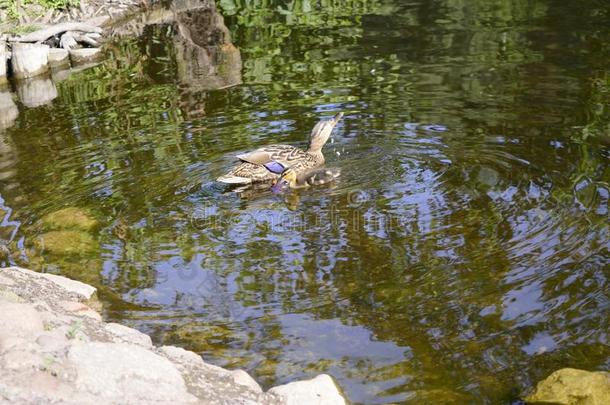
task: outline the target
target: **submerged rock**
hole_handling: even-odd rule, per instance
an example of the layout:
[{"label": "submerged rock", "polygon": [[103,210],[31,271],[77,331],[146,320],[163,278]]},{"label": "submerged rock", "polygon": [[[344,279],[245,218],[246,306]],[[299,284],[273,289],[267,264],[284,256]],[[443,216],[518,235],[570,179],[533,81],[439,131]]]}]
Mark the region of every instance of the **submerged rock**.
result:
[{"label": "submerged rock", "polygon": [[207,363],[196,353],[172,346],[154,347],[148,337],[140,332],[121,325],[104,323],[99,315],[91,316],[90,300],[95,290],[91,286],[59,276],[42,274],[19,268],[0,268],[0,388],[0,403],[83,403],[142,404],[146,403],[274,405],[303,404],[339,405],[346,403],[332,379],[324,374],[311,380],[287,384],[266,392],[243,370],[227,370]]},{"label": "submerged rock", "polygon": [[34,244],[37,249],[41,251],[57,255],[69,256],[78,255],[86,255],[95,252],[99,247],[98,243],[92,236],[85,232],[69,230],[61,230],[59,231],[50,231],[39,236],[34,240]]},{"label": "submerged rock", "polygon": [[610,373],[601,371],[595,372],[569,368],[565,368],[554,372],[544,380],[539,382],[534,392],[526,397],[526,403],[531,404],[579,405],[595,405],[610,404]]},{"label": "submerged rock", "polygon": [[98,226],[98,221],[94,218],[85,210],[75,207],[67,207],[48,214],[42,218],[42,224],[45,230],[57,230],[64,229],[81,230],[86,232],[91,231]]},{"label": "submerged rock", "polygon": [[458,405],[471,403],[475,402],[473,398],[458,392],[446,389],[433,389],[429,390],[419,390],[415,392],[415,396],[412,403],[425,404],[444,404],[448,405],[453,404]]},{"label": "submerged rock", "polygon": [[96,240],[90,233],[98,227],[99,223],[88,211],[75,207],[67,207],[48,214],[43,217],[40,222],[40,227],[43,231],[47,231],[34,239],[34,245],[39,252],[44,252],[61,256],[83,256],[91,254],[95,252],[99,249],[99,244]]}]

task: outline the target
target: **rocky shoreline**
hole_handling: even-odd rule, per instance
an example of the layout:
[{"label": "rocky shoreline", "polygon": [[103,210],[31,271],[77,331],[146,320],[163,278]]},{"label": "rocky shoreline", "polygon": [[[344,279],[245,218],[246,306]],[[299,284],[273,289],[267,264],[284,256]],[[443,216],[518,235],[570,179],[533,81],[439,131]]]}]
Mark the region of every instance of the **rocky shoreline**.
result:
[{"label": "rocky shoreline", "polygon": [[156,347],[152,343],[150,337],[136,330],[114,323],[105,323],[95,308],[99,308],[94,287],[61,276],[39,273],[16,267],[0,268],[0,369],[0,402],[27,404],[86,404],[99,402],[129,404],[157,403],[254,404],[346,404],[345,400],[331,377],[323,374],[306,381],[299,381],[276,387],[264,392],[255,380],[243,370],[228,370],[206,363],[198,354],[173,346]]},{"label": "rocky shoreline", "polygon": [[20,5],[17,10],[18,18],[8,19],[5,10],[0,9],[5,15],[0,20],[0,85],[11,77],[17,80],[30,79],[57,70],[94,63],[102,57],[101,44],[106,37],[105,32],[112,26],[143,9],[145,3],[135,0],[106,1],[94,0],[81,0],[78,5],[59,10],[46,10],[36,2]]}]

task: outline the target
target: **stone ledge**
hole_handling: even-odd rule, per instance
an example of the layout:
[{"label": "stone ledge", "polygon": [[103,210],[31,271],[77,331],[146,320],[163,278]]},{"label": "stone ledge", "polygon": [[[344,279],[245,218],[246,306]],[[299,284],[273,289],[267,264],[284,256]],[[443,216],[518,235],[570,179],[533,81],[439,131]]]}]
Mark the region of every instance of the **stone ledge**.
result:
[{"label": "stone ledge", "polygon": [[334,381],[328,375],[320,375],[310,380],[291,383],[263,391],[256,381],[243,370],[228,370],[206,363],[195,353],[173,346],[154,347],[149,337],[136,330],[117,324],[102,322],[99,314],[86,304],[95,294],[95,287],[59,276],[39,273],[16,267],[0,269],[0,393],[0,403],[66,404],[71,403],[85,404],[102,402],[113,404],[169,403],[242,404],[310,404],[337,405],[346,403]]}]

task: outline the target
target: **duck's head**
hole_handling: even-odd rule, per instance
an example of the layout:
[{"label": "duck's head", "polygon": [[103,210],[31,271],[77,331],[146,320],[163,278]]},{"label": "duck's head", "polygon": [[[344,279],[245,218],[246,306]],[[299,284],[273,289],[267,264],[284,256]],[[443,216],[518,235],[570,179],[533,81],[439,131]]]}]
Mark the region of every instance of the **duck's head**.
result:
[{"label": "duck's head", "polygon": [[330,136],[332,131],[344,114],[340,112],[331,119],[318,122],[313,129],[310,136],[309,152],[320,152],[322,148],[325,144]]},{"label": "duck's head", "polygon": [[296,172],[291,168],[286,168],[279,177],[274,184],[271,189],[274,192],[279,192],[287,188],[296,188],[298,180]]}]

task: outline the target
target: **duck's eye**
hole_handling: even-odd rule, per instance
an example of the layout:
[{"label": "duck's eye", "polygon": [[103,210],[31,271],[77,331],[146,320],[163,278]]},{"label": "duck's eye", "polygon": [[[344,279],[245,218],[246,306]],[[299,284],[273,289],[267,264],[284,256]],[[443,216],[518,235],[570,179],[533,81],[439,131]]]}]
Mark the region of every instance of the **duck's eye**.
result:
[{"label": "duck's eye", "polygon": [[282,181],[282,185],[287,185],[289,184],[288,180],[284,179]]}]

